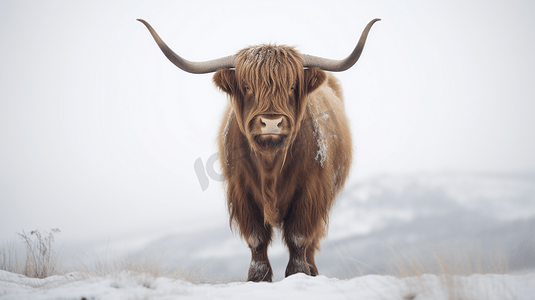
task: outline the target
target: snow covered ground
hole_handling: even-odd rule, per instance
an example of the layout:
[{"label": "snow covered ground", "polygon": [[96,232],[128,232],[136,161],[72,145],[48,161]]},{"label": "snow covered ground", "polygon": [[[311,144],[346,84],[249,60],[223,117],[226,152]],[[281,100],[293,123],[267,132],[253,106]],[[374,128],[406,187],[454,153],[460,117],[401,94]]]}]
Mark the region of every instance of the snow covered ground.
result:
[{"label": "snow covered ground", "polygon": [[222,284],[194,284],[183,280],[161,277],[156,279],[150,275],[124,272],[104,277],[85,278],[79,273],[71,273],[64,276],[54,276],[44,279],[32,279],[0,270],[0,299],[30,299],[34,300],[57,299],[183,299],[338,299],[398,299],[402,300],[445,299],[494,299],[498,300],[513,299],[534,299],[535,291],[535,273],[519,275],[473,275],[466,277],[425,275],[418,277],[395,278],[391,276],[369,275],[343,280],[323,276],[311,277],[301,274],[297,274],[275,283],[234,282]]}]

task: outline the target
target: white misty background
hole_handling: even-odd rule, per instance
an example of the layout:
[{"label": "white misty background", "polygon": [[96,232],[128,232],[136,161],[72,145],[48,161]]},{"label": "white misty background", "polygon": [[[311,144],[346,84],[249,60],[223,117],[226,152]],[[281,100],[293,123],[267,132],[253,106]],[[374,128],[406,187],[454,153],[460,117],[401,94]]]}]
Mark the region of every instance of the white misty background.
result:
[{"label": "white misty background", "polygon": [[[161,1],[157,3],[125,1],[80,3],[66,1],[46,2],[3,1],[0,5],[0,64],[0,240],[17,239],[16,232],[60,228],[56,241],[66,256],[90,252],[136,255],[158,247],[167,263],[231,274],[244,274],[248,263],[247,245],[230,233],[221,183],[210,179],[208,190],[202,191],[193,166],[198,157],[205,163],[216,151],[215,136],[227,99],[212,86],[211,75],[186,74],[167,61],[137,17],[149,21],[175,52],[190,60],[201,61],[233,54],[245,46],[263,43],[294,44],[301,52],[336,59],[349,55],[366,23],[376,17],[383,18],[371,30],[362,58],[351,70],[335,75],[341,80],[355,144],[352,174],[331,219],[330,236],[318,258],[319,270],[331,274],[372,272],[356,259],[379,269],[383,267],[391,244],[426,252],[426,247],[444,242],[465,243],[477,249],[493,248],[511,254],[523,243],[529,247],[533,235],[535,148],[535,87],[531,82],[535,75],[532,1],[448,1],[434,2],[413,0],[404,2],[334,1],[266,1],[257,2],[227,1]],[[271,254],[277,263],[284,266],[284,251],[277,242]]]}]

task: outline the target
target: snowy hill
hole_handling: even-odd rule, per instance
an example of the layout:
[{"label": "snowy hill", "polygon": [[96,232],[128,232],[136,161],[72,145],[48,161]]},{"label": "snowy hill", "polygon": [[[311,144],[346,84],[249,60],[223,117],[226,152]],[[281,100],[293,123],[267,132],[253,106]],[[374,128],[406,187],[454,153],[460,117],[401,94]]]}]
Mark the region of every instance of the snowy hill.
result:
[{"label": "snowy hill", "polygon": [[83,274],[75,273],[43,279],[30,279],[0,270],[0,298],[21,300],[28,299],[36,300],[59,299],[227,299],[368,299],[397,299],[402,300],[415,299],[419,300],[432,299],[481,299],[494,300],[513,299],[524,300],[532,299],[535,292],[535,274],[513,275],[474,275],[467,277],[426,275],[419,277],[398,278],[389,276],[370,275],[344,280],[322,276],[310,277],[303,274],[295,274],[279,282],[268,283],[235,282],[224,284],[194,284],[178,279],[160,277],[155,278],[147,274],[123,273],[101,277],[84,278]]},{"label": "snowy hill", "polygon": [[[380,176],[348,186],[340,197],[331,216],[329,237],[322,243],[322,250],[317,256],[317,263],[321,274],[343,278],[350,278],[358,275],[384,273],[400,259],[399,255],[418,260],[423,264],[432,264],[436,255],[449,255],[453,253],[479,259],[498,253],[508,258],[510,271],[535,268],[535,208],[535,175],[432,174],[408,176]],[[233,235],[226,224],[220,227],[192,233],[173,235],[150,242],[135,255],[144,256],[148,253],[161,258],[161,262],[167,265],[174,265],[197,272],[234,278],[245,278],[250,256],[246,243]],[[286,249],[280,244],[280,238],[276,237],[269,254],[273,265],[275,278],[281,279],[287,260]],[[483,261],[483,269],[488,268]]]}]

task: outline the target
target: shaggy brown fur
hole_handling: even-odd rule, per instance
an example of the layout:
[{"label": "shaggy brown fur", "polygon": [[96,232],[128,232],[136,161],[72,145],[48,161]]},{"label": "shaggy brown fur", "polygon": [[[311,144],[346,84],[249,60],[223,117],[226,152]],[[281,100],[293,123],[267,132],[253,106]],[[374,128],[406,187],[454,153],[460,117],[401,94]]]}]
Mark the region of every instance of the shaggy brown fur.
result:
[{"label": "shaggy brown fur", "polygon": [[[272,281],[272,270],[266,253],[272,238],[274,228],[282,228],[284,241],[288,247],[290,257],[285,276],[300,272],[313,276],[319,274],[314,259],[315,251],[319,250],[319,240],[325,237],[329,212],[348,175],[351,163],[352,147],[349,126],[344,110],[341,87],[334,76],[317,68],[303,69],[302,55],[290,46],[261,45],[244,49],[237,54],[235,70],[223,69],[216,72],[213,78],[215,85],[228,94],[230,100],[220,130],[218,141],[220,158],[227,191],[227,201],[231,224],[236,227],[251,249],[252,257],[248,275],[248,281]],[[262,118],[281,120],[279,125],[281,132],[276,135],[261,135]]]}]

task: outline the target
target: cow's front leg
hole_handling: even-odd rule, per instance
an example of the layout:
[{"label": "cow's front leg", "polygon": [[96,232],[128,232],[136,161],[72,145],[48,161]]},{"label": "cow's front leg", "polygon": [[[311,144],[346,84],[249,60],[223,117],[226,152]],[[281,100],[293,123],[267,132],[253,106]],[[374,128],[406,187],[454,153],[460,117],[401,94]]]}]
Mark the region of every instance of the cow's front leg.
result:
[{"label": "cow's front leg", "polygon": [[289,261],[286,269],[285,276],[287,277],[296,273],[304,273],[311,276],[311,271],[309,265],[307,261],[306,251],[311,241],[304,236],[299,228],[298,224],[295,224],[294,220],[290,219],[284,223],[283,231],[284,239],[289,251]]},{"label": "cow's front leg", "polygon": [[318,274],[318,269],[315,263],[315,253],[319,248],[319,243],[318,239],[314,239],[312,243],[307,247],[306,252],[306,259],[310,269],[311,274],[309,275],[313,276],[317,276]]},{"label": "cow's front leg", "polygon": [[247,215],[247,218],[245,222],[239,222],[240,231],[251,251],[251,262],[249,265],[249,270],[247,273],[247,281],[252,281],[256,282],[263,281],[267,281],[271,282],[273,275],[267,252],[273,233],[272,227],[268,224],[264,224],[264,219],[259,209],[250,202],[249,203],[249,210],[251,213]]},{"label": "cow's front leg", "polygon": [[259,282],[260,281],[272,281],[272,269],[268,259],[267,250],[272,238],[273,228],[268,224],[264,224],[264,220],[262,211],[252,196],[245,191],[243,187],[235,184],[234,181],[230,181],[227,192],[229,210],[231,223],[236,225],[241,235],[247,243],[251,251],[251,260],[248,271],[247,281]]},{"label": "cow's front leg", "polygon": [[271,243],[272,230],[271,226],[262,224],[261,226],[255,226],[254,230],[252,230],[250,235],[246,239],[251,252],[251,260],[249,268],[247,281],[251,281],[255,282],[266,281],[271,282],[273,273],[267,254],[269,244]]}]

